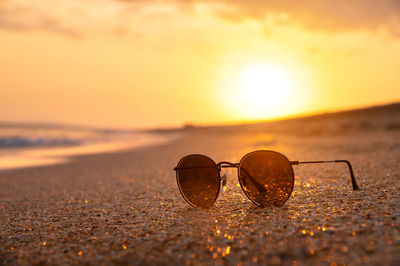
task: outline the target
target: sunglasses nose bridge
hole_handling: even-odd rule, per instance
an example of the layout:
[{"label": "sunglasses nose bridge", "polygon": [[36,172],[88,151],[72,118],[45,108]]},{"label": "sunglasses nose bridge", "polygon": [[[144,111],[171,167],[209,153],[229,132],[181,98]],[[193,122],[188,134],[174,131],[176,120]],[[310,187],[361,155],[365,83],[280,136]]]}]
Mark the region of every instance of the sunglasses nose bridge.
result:
[{"label": "sunglasses nose bridge", "polygon": [[237,168],[239,165],[239,163],[233,163],[225,161],[221,161],[223,162],[219,162],[217,165],[218,169],[221,170],[221,168]]},{"label": "sunglasses nose bridge", "polygon": [[[240,163],[233,163],[225,161],[222,161],[217,164],[218,171],[221,172],[221,169],[224,168],[238,168],[239,164]],[[221,176],[221,179],[223,191],[227,190],[226,189],[227,182],[227,178],[225,174]]]}]

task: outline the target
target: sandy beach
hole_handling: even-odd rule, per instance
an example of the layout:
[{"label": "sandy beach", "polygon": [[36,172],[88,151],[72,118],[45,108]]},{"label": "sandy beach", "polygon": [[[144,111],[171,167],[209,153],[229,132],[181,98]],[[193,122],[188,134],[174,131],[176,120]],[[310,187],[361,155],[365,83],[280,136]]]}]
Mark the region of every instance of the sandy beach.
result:
[{"label": "sandy beach", "polygon": [[[127,264],[140,265],[195,264],[338,265],[400,265],[400,131],[392,115],[387,114],[381,119],[367,115],[363,118],[348,115],[233,127],[197,128],[183,130],[180,138],[167,144],[114,153],[80,156],[67,163],[50,166],[4,171],[0,172],[0,264]],[[228,177],[227,190],[221,193],[213,206],[208,209],[190,207],[179,194],[173,168],[182,156],[192,153],[206,154],[218,162],[222,160],[237,162],[247,153],[259,149],[268,149],[281,152],[292,160],[317,160],[346,159],[351,161],[360,190],[353,192],[347,167],[341,164],[294,166],[295,184],[293,194],[282,207],[257,207],[247,199],[238,184],[236,170],[222,170]]]}]

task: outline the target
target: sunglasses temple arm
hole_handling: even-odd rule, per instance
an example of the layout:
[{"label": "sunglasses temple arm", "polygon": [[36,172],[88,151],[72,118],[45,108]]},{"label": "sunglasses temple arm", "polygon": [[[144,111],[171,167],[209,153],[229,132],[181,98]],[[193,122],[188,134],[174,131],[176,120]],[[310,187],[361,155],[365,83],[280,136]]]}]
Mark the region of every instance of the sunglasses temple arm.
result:
[{"label": "sunglasses temple arm", "polygon": [[261,184],[255,179],[243,168],[241,168],[241,171],[243,171],[247,177],[251,180],[259,192],[266,192],[266,191],[265,187]]},{"label": "sunglasses temple arm", "polygon": [[332,160],[330,161],[291,161],[292,166],[293,165],[306,164],[332,163],[346,163],[348,167],[350,173],[353,190],[358,190],[359,188],[359,187],[356,181],[351,164],[349,161],[345,160]]}]

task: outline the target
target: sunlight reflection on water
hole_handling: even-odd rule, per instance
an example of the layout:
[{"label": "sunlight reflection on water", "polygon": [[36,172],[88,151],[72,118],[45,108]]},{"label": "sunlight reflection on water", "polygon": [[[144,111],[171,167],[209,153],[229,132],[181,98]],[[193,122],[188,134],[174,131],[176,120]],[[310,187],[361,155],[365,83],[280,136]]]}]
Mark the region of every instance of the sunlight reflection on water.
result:
[{"label": "sunlight reflection on water", "polygon": [[55,147],[32,147],[0,149],[0,170],[12,169],[30,167],[48,165],[66,162],[68,161],[74,156],[90,154],[115,152],[118,151],[165,143],[177,138],[179,135],[164,135],[158,134],[139,133],[133,134],[128,138],[118,139],[108,139],[105,143],[99,142],[90,143],[79,146]]}]

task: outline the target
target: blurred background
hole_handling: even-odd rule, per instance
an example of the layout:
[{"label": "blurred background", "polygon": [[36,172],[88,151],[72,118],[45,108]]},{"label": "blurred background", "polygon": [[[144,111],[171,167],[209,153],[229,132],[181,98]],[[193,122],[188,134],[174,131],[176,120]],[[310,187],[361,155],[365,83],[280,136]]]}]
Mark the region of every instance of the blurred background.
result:
[{"label": "blurred background", "polygon": [[179,127],[186,124],[203,125],[221,125],[260,121],[265,121],[400,102],[399,76],[400,62],[400,0],[354,0],[328,1],[322,0],[290,1],[162,0],[135,1],[123,0],[44,0],[37,2],[22,0],[0,0],[0,154],[14,157],[18,148],[79,146],[83,143],[126,143],[126,134],[138,134],[138,129]]},{"label": "blurred background", "polygon": [[[400,63],[400,2],[396,0],[385,0],[377,2],[373,0],[329,1],[213,1],[201,0],[183,1],[61,0],[44,0],[37,2],[22,0],[0,0],[0,120],[4,122],[36,122],[136,128],[179,126],[183,123],[215,124],[270,119],[394,102],[400,100],[400,90],[398,86]],[[266,93],[250,90],[251,82],[263,83]],[[254,104],[254,98],[265,98],[266,104]],[[263,74],[279,78],[262,80]],[[281,80],[286,80],[283,94]],[[256,77],[245,78],[247,72]]]}]

